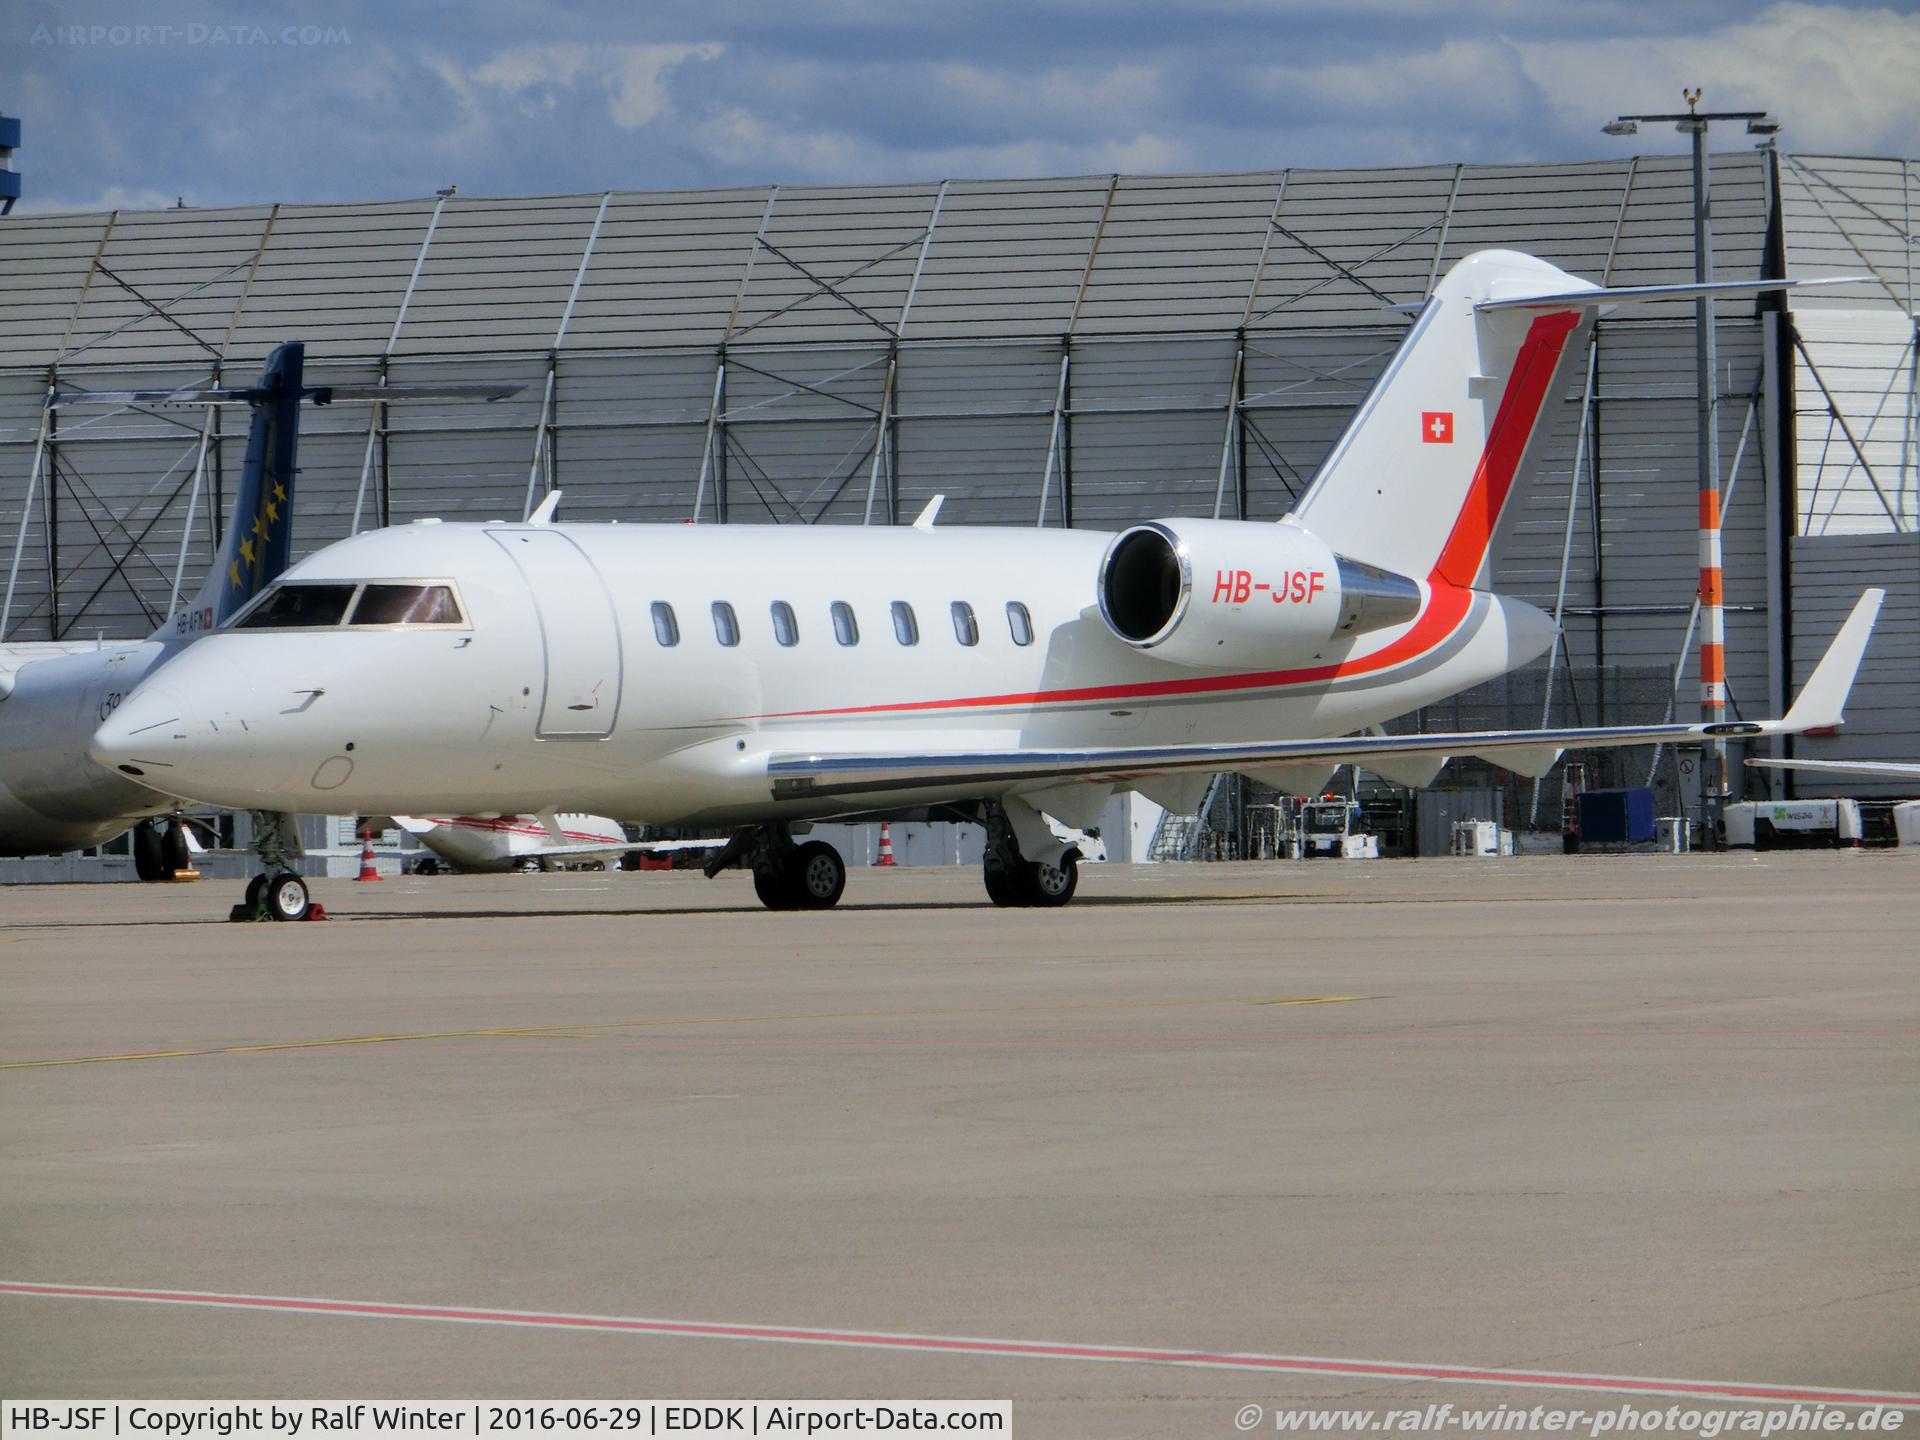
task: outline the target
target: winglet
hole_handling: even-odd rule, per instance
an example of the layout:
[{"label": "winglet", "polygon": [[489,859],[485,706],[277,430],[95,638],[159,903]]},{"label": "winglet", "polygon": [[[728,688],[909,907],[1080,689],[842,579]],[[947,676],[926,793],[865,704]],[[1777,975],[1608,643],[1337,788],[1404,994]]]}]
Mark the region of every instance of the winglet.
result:
[{"label": "winglet", "polygon": [[1864,592],[1777,728],[1784,733],[1797,733],[1842,725],[1844,708],[1886,592],[1882,588],[1870,588]]},{"label": "winglet", "polygon": [[550,492],[532,512],[525,523],[538,526],[547,526],[554,523],[555,517],[563,492],[558,489]]},{"label": "winglet", "polygon": [[931,532],[945,498],[944,494],[934,494],[914,522],[912,528],[925,532]]}]

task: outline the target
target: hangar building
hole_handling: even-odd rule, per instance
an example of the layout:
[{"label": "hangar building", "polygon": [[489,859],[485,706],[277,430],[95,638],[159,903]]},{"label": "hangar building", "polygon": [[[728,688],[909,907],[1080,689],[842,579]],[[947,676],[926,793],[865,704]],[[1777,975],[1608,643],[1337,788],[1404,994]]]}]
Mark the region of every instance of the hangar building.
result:
[{"label": "hangar building", "polygon": [[[143,634],[197,578],[220,526],[245,427],[228,415],[44,410],[48,390],[246,381],[277,341],[305,339],[310,377],[344,382],[509,379],[526,387],[504,403],[338,404],[305,417],[296,554],[360,529],[422,517],[518,518],[548,490],[563,487],[569,520],[904,524],[937,491],[948,523],[1107,526],[1160,515],[1279,518],[1298,495],[1439,274],[1461,255],[1490,246],[1526,249],[1602,284],[1658,284],[1692,279],[1690,171],[1683,155],[1594,162],[757,188],[10,216],[0,230],[0,554],[7,571],[0,641]],[[1715,277],[1865,275],[1863,283],[1717,307],[1730,688],[1737,713],[1778,712],[1862,586],[1887,585],[1891,596],[1842,736],[1801,741],[1801,754],[1920,759],[1920,454],[1914,273],[1920,161],[1787,155],[1767,147],[1712,158]],[[1562,615],[1565,653],[1421,718],[1432,726],[1600,722],[1694,714],[1695,388],[1691,305],[1627,309],[1603,320],[1562,397],[1538,482],[1496,549],[1494,584]],[[1509,785],[1509,817],[1557,816],[1558,796]],[[1645,784],[1644,752],[1608,760],[1621,780]]]}]

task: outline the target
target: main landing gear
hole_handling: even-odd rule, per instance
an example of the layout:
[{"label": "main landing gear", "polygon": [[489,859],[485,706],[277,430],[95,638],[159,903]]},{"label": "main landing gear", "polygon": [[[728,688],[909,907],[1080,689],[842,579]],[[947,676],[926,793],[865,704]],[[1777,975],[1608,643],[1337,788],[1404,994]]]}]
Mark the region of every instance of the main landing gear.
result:
[{"label": "main landing gear", "polygon": [[136,875],[141,882],[153,883],[171,880],[177,873],[193,870],[192,854],[188,844],[185,821],[178,817],[144,819],[133,828],[132,849]]},{"label": "main landing gear", "polygon": [[987,833],[982,875],[988,896],[997,907],[1060,907],[1071,901],[1077,888],[1079,850],[1055,843],[1056,854],[1037,859],[1027,859],[1006,808],[997,801],[983,805],[980,820]]},{"label": "main landing gear", "polygon": [[231,908],[230,921],[297,921],[326,919],[325,908],[311,900],[308,885],[294,868],[304,855],[295,817],[284,812],[251,812],[254,850],[265,872],[250,879],[243,902]]},{"label": "main landing gear", "polygon": [[796,845],[785,823],[742,828],[703,868],[709,879],[735,863],[752,869],[755,894],[771,910],[822,910],[832,908],[840,899],[846,884],[846,866],[835,848],[821,841],[809,841]]}]

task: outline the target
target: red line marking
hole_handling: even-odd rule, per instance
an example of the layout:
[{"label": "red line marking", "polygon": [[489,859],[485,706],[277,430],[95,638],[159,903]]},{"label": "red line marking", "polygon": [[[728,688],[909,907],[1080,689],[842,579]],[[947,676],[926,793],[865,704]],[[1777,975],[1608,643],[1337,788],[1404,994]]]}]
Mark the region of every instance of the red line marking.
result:
[{"label": "red line marking", "polygon": [[1418,658],[1450,638],[1467,613],[1478,572],[1533,432],[1567,339],[1580,323],[1577,311],[1538,315],[1523,341],[1462,508],[1429,577],[1429,602],[1416,623],[1398,639],[1372,654],[1338,664],[1213,677],[777,712],[739,718],[753,719],[804,718],[1139,699],[1234,692],[1308,683],[1372,673]]},{"label": "red line marking", "polygon": [[821,1345],[893,1351],[1166,1365],[1181,1367],[1395,1379],[1590,1392],[1672,1395],[1704,1399],[1889,1406],[1920,1410],[1920,1394],[1726,1381],[1703,1381],[1427,1363],[1012,1340],[886,1332],[738,1324],[635,1317],[236,1294],[0,1281],[0,1294],[464,1323],[646,1334],[672,1337]]}]

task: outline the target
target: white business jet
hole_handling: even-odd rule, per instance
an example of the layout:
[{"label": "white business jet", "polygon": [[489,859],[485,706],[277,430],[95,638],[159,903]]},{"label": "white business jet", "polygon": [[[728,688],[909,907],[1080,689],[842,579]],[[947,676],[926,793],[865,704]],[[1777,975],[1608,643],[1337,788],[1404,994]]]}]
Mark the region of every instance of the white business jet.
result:
[{"label": "white business jet", "polygon": [[[551,523],[551,502],[525,524],[412,524],[340,541],[305,560],[219,631],[142,684],[97,731],[91,752],[105,768],[168,793],[226,805],[344,813],[588,810],[653,824],[733,828],[707,871],[743,863],[769,908],[826,908],[840,899],[846,867],[827,844],[793,839],[793,827],[828,818],[968,818],[986,827],[985,887],[996,904],[1060,905],[1075,893],[1078,856],[1047,822],[1086,829],[1117,788],[1187,811],[1212,772],[1245,771],[1297,793],[1318,793],[1333,766],[1352,761],[1406,784],[1427,784],[1450,755],[1482,755],[1523,774],[1543,774],[1566,747],[1792,733],[1837,723],[1881,598],[1867,592],[1784,720],[1422,735],[1354,734],[1528,663],[1548,650],[1556,628],[1539,608],[1480,589],[1490,544],[1567,360],[1601,305],[1782,287],[1793,282],[1603,290],[1524,254],[1487,250],[1461,260],[1440,284],[1294,511],[1276,524],[1164,518],[1117,532],[935,527],[936,500],[913,526],[857,529]],[[299,896],[283,875],[274,913],[291,918]]]},{"label": "white business jet", "polygon": [[[0,648],[0,856],[52,854],[99,844],[133,827],[136,871],[145,880],[190,867],[195,847],[179,814],[180,798],[123,772],[101,768],[87,756],[94,731],[139,683],[223,625],[285,570],[289,561],[301,402],[327,404],[337,399],[498,398],[519,388],[490,385],[312,386],[304,384],[304,346],[294,341],[274,349],[257,385],[245,388],[193,387],[162,390],[60,392],[49,398],[52,406],[105,405],[153,410],[187,409],[213,404],[248,404],[252,413],[244,462],[221,547],[196,595],[143,641],[13,643]],[[162,816],[161,824],[137,823]]]},{"label": "white business jet", "polygon": [[395,825],[421,841],[433,854],[416,861],[414,873],[432,875],[444,868],[482,872],[532,871],[570,862],[616,861],[647,847],[631,843],[619,823],[603,816],[549,813],[544,815],[490,815],[392,816]]}]

